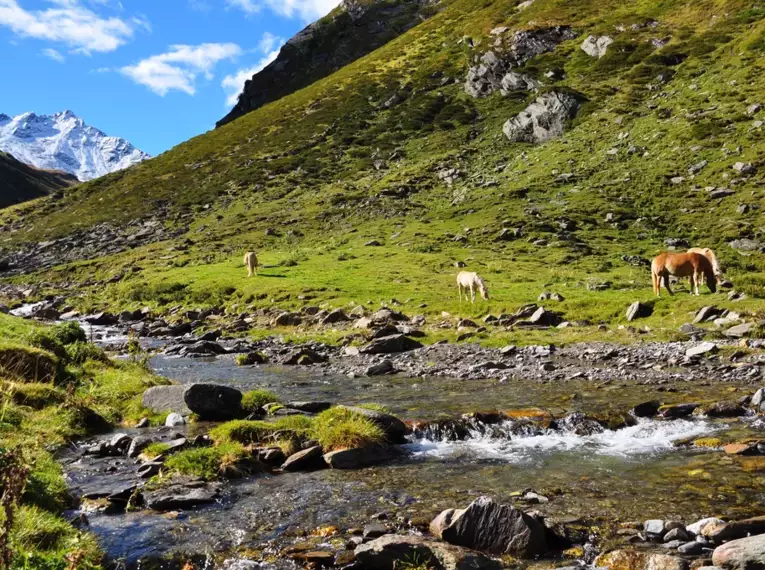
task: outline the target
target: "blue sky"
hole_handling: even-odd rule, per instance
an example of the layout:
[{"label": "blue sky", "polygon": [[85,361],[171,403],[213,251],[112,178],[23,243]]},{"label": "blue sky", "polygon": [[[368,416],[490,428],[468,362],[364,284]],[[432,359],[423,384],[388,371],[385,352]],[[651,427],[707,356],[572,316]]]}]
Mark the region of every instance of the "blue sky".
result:
[{"label": "blue sky", "polygon": [[67,109],[108,134],[125,138],[139,148],[154,155],[207,130],[230,109],[246,78],[273,59],[282,43],[312,21],[329,12],[340,0],[83,0],[0,0],[0,57],[3,80],[0,90],[0,112],[13,116],[28,111],[46,115]]}]

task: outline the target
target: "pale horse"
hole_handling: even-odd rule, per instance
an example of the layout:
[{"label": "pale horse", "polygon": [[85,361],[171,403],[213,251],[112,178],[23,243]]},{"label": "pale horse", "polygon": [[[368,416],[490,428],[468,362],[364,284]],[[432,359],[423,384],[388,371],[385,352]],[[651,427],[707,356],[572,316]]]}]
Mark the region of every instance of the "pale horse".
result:
[{"label": "pale horse", "polygon": [[244,264],[247,269],[248,273],[248,277],[250,277],[254,274],[257,274],[258,260],[256,254],[253,252],[247,252],[244,256]]},{"label": "pale horse", "polygon": [[489,296],[487,288],[483,279],[474,272],[468,272],[462,271],[457,276],[457,280],[458,290],[460,298],[460,303],[462,300],[462,295],[464,290],[466,301],[468,297],[468,291],[470,292],[471,302],[475,303],[475,290],[477,288],[481,296],[484,300],[488,300]]}]

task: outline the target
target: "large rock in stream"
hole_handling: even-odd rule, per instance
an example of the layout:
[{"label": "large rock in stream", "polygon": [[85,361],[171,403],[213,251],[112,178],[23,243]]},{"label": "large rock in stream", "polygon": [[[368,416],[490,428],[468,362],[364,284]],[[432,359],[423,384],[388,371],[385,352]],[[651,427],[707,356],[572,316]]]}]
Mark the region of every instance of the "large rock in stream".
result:
[{"label": "large rock in stream", "polygon": [[712,559],[715,566],[729,570],[765,570],[765,534],[758,535],[731,541],[715,549]]},{"label": "large rock in stream", "polygon": [[226,386],[211,384],[191,384],[184,392],[184,401],[190,410],[206,421],[226,421],[234,419],[241,414],[241,406],[242,394],[239,390]]},{"label": "large rock in stream", "polygon": [[374,570],[393,570],[413,561],[421,561],[430,568],[435,568],[439,570],[497,570],[501,569],[501,564],[479,553],[457,546],[430,540],[417,536],[388,534],[356,547],[355,554],[356,558],[363,568]]},{"label": "large rock in stream", "polygon": [[219,498],[220,492],[218,488],[209,484],[199,481],[179,481],[145,495],[146,505],[153,510],[163,511],[187,509],[199,505],[212,503]]},{"label": "large rock in stream", "polygon": [[143,406],[151,410],[155,413],[172,412],[185,416],[194,413],[203,421],[227,421],[241,416],[241,405],[242,393],[238,390],[227,386],[215,384],[192,384],[190,385],[180,385],[160,386],[149,388],[144,392],[142,400]]},{"label": "large rock in stream", "polygon": [[463,510],[450,509],[443,512],[431,522],[430,529],[433,534],[449,543],[498,555],[505,554],[524,557],[533,557],[544,553],[547,549],[546,531],[542,524],[534,518],[511,506],[499,504],[487,497],[480,497]]}]

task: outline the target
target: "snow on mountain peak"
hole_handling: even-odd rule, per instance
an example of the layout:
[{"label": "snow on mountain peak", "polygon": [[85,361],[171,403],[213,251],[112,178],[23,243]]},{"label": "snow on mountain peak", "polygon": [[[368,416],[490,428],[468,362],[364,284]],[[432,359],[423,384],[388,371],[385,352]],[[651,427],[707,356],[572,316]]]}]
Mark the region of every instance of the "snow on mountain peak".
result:
[{"label": "snow on mountain peak", "polygon": [[10,153],[18,160],[42,169],[61,170],[73,174],[83,181],[99,177],[112,172],[126,168],[151,157],[122,138],[106,136],[102,131],[85,124],[83,120],[69,110],[49,115],[37,115],[32,112],[27,112],[12,118],[0,113],[0,150]]}]

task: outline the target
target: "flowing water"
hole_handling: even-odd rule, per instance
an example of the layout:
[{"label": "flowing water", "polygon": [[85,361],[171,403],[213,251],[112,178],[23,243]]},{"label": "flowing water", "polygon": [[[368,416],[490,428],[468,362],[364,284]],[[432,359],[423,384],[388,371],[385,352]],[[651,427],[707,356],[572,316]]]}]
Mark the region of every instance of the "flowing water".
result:
[{"label": "flowing water", "polygon": [[[515,421],[472,430],[464,441],[428,437],[412,438],[401,458],[393,463],[360,470],[267,475],[229,482],[219,504],[187,511],[176,518],[148,511],[123,514],[90,514],[90,523],[112,557],[133,560],[141,556],[179,551],[208,552],[242,551],[259,552],[270,541],[289,542],[316,528],[334,524],[344,529],[362,526],[381,511],[392,520],[426,522],[444,508],[465,506],[480,494],[528,507],[519,496],[529,488],[549,498],[549,502],[532,506],[551,516],[601,521],[680,517],[687,520],[713,515],[736,518],[752,512],[765,498],[765,479],[717,450],[697,450],[676,447],[676,441],[704,435],[751,432],[748,421],[698,418],[674,421],[642,420],[635,426],[580,435],[576,429],[518,431]],[[198,359],[154,357],[151,362],[156,372],[183,382],[222,382],[244,390],[265,386],[287,400],[321,400],[342,403],[377,402],[405,419],[433,419],[481,410],[511,410],[535,405],[558,415],[574,411],[601,414],[624,411],[638,403],[658,397],[669,402],[721,399],[719,387],[702,386],[656,395],[656,387],[575,381],[555,384],[520,381],[464,381],[440,378],[350,378],[305,370],[237,366],[232,358]],[[92,484],[92,474],[79,471],[81,461],[66,466],[72,486]]]},{"label": "flowing water", "polygon": [[[359,470],[263,475],[226,482],[222,499],[215,504],[170,515],[148,511],[109,514],[89,512],[90,529],[97,533],[109,557],[134,565],[140,558],[180,553],[208,553],[212,557],[238,551],[254,558],[276,552],[273,548],[309,537],[313,529],[333,525],[343,529],[361,527],[380,514],[401,525],[426,523],[444,508],[463,507],[478,496],[488,495],[523,508],[534,508],[555,519],[581,520],[607,527],[619,521],[640,521],[650,518],[679,518],[689,522],[709,515],[732,518],[761,513],[765,495],[765,465],[756,458],[730,458],[719,450],[677,446],[678,441],[706,435],[729,438],[763,434],[750,419],[715,420],[696,418],[672,421],[648,420],[617,430],[584,430],[563,424],[559,429],[526,429],[516,422],[474,426],[462,441],[428,432],[413,436],[399,459],[389,464]],[[535,382],[516,379],[471,381],[443,378],[352,378],[301,367],[239,367],[230,355],[213,359],[156,357],[149,362],[156,372],[182,383],[211,382],[227,384],[243,390],[266,387],[286,400],[309,400],[351,404],[378,402],[403,419],[434,420],[478,411],[541,408],[558,417],[577,412],[605,417],[621,413],[644,401],[658,399],[668,403],[736,399],[752,391],[751,387],[707,384],[658,387],[619,382]],[[129,479],[135,466],[123,458],[109,458],[94,472],[92,460],[70,453],[61,457],[71,486],[79,490],[114,484],[122,475]],[[117,329],[87,327],[89,336],[103,345],[127,340]],[[549,499],[536,505],[522,499],[529,489]],[[205,425],[182,428],[190,433],[206,430]],[[150,341],[152,349],[162,341]]]}]

